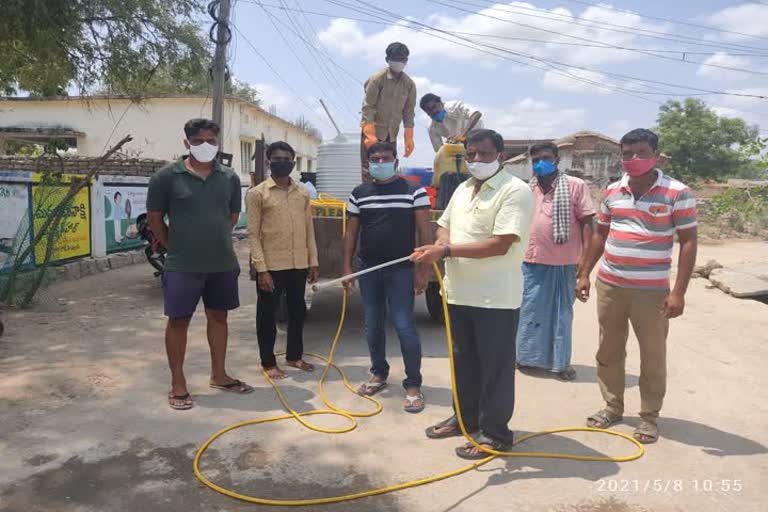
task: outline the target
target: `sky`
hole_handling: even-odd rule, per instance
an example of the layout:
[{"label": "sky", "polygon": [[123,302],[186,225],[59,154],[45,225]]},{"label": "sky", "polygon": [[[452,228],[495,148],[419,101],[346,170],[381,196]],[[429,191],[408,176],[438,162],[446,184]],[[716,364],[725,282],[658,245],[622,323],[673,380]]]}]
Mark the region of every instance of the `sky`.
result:
[{"label": "sky", "polygon": [[[558,138],[579,130],[594,130],[616,138],[633,128],[654,126],[661,102],[693,96],[704,100],[719,113],[764,126],[763,135],[768,137],[768,98],[768,80],[768,2],[711,0],[618,0],[599,4],[597,0],[535,0],[528,2],[495,2],[484,0],[234,0],[235,37],[229,51],[230,68],[237,79],[257,86],[265,106],[275,105],[278,115],[292,120],[302,115],[320,129],[327,140],[337,134],[318,102],[323,97],[342,132],[359,132],[363,83],[368,76],[385,66],[384,51],[389,42],[400,41],[410,46],[410,60],[405,70],[417,84],[417,98],[430,91],[447,100],[459,100],[483,113],[484,126],[497,130],[507,139]],[[426,132],[430,121],[416,104],[415,153],[400,163],[407,166],[431,166],[434,154]]]}]

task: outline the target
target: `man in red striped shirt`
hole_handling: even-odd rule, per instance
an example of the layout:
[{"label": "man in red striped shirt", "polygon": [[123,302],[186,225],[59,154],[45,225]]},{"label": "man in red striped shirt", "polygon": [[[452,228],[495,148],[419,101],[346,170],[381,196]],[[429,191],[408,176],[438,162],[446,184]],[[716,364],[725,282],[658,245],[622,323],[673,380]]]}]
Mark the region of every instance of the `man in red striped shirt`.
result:
[{"label": "man in red striped shirt", "polygon": [[[588,418],[587,425],[594,428],[606,428],[622,420],[624,401],[626,344],[631,323],[640,346],[641,374],[639,383],[641,398],[640,424],[633,435],[641,443],[652,443],[658,439],[657,421],[666,389],[666,341],[670,319],[683,315],[684,298],[695,263],[697,248],[696,202],[690,189],[682,183],[665,175],[656,166],[658,151],[658,136],[645,128],[629,131],[621,140],[622,163],[626,172],[621,180],[608,187],[598,215],[598,222],[589,251],[577,277],[577,297],[585,303],[590,293],[590,273],[599,261],[596,283],[600,331],[599,348],[596,356],[598,381],[606,407]],[[670,291],[670,278],[674,235],[679,239],[680,249],[676,281]]]}]

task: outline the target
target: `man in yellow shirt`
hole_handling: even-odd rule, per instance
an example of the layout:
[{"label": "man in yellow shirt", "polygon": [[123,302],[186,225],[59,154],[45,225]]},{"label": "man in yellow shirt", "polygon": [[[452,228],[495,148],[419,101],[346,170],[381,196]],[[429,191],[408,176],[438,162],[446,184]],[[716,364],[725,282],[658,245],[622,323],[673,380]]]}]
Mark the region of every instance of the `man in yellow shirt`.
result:
[{"label": "man in yellow shirt", "polygon": [[371,75],[365,83],[365,94],[362,107],[362,118],[361,161],[364,169],[368,168],[367,148],[380,141],[396,143],[401,121],[404,127],[405,157],[410,156],[414,148],[414,129],[416,94],[416,87],[414,82],[404,71],[409,55],[408,46],[395,41],[386,48],[386,60],[388,67]]},{"label": "man in yellow shirt", "polygon": [[[462,419],[467,430],[479,445],[503,452],[512,446],[513,434],[508,427],[514,408],[515,340],[523,289],[522,264],[534,207],[533,194],[527,184],[502,170],[501,160],[504,147],[501,135],[492,130],[474,130],[467,137],[467,162],[472,178],[460,184],[439,221],[436,244],[416,249],[415,261],[427,264],[446,258],[445,284],[453,337],[453,350],[457,391]],[[428,428],[426,434],[431,438],[462,436],[456,415]],[[469,459],[484,459],[488,454],[468,443],[456,449],[457,456]]]},{"label": "man in yellow shirt", "polygon": [[315,283],[319,277],[318,258],[313,226],[309,193],[303,185],[291,179],[290,174],[295,164],[295,152],[289,144],[279,141],[269,145],[266,152],[271,177],[248,191],[246,198],[248,233],[251,251],[251,263],[257,274],[258,293],[257,310],[257,334],[262,366],[271,378],[280,379],[287,376],[278,366],[274,353],[276,334],[275,310],[281,295],[284,291],[287,297],[288,317],[286,363],[290,366],[307,371],[313,371],[313,366],[303,360],[303,326],[306,313],[305,294],[306,282]]}]

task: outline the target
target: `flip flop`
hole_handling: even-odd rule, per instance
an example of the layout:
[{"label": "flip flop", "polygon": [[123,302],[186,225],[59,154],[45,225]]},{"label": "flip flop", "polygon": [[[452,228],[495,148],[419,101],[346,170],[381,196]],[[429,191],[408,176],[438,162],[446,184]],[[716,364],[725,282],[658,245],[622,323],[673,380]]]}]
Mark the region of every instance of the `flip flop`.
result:
[{"label": "flip flop", "polygon": [[377,382],[369,380],[361,384],[361,385],[358,389],[358,393],[362,395],[368,396],[372,396],[380,392],[387,387],[386,381],[382,382]]},{"label": "flip flop", "polygon": [[[420,392],[416,395],[408,395],[406,394],[405,398],[404,411],[411,413],[418,413],[423,411],[425,407],[425,402],[423,393]],[[421,404],[417,405],[415,403],[421,400]]]},{"label": "flip flop", "polygon": [[642,421],[638,427],[633,431],[633,437],[639,442],[643,444],[654,444],[658,439],[659,435],[657,425],[648,421]]},{"label": "flip flop", "polygon": [[[425,431],[426,436],[431,439],[442,439],[452,437],[459,437],[463,436],[457,420],[456,415],[427,428]],[[438,433],[437,430],[449,426],[456,427],[452,430]]]},{"label": "flip flop", "polygon": [[175,410],[188,410],[192,408],[194,404],[189,393],[182,395],[168,395],[168,402],[170,407]]},{"label": "flip flop", "polygon": [[[591,428],[606,429],[613,425],[622,421],[623,417],[621,416],[615,416],[606,409],[603,409],[592,415],[587,418],[587,426]],[[596,425],[591,425],[590,422],[598,424]]]},{"label": "flip flop", "polygon": [[[455,451],[456,455],[463,459],[472,460],[481,460],[493,456],[493,454],[481,451],[473,452],[476,448],[474,444],[468,443],[464,445],[456,448]],[[472,437],[478,444],[496,451],[508,451],[511,447],[511,443],[502,443],[491,439],[483,434],[480,434]]]},{"label": "flip flop", "polygon": [[215,384],[209,384],[211,388],[219,389],[224,391],[231,392],[239,394],[246,394],[250,393],[254,391],[253,387],[237,379],[234,380],[234,381],[228,384],[223,385]]},{"label": "flip flop", "polygon": [[308,372],[314,372],[315,366],[307,362],[302,360],[294,361],[286,361],[286,365],[295,368]]}]

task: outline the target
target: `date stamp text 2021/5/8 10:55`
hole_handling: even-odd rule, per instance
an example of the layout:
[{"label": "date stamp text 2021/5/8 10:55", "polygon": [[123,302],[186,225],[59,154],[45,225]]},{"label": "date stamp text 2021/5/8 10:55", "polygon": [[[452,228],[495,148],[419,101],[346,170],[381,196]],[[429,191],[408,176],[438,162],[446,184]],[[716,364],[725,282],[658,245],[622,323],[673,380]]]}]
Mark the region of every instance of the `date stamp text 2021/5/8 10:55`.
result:
[{"label": "date stamp text 2021/5/8 10:55", "polygon": [[650,479],[646,480],[640,479],[600,479],[595,483],[597,492],[628,493],[662,493],[685,492],[739,493],[744,489],[744,482],[740,479]]}]

